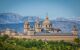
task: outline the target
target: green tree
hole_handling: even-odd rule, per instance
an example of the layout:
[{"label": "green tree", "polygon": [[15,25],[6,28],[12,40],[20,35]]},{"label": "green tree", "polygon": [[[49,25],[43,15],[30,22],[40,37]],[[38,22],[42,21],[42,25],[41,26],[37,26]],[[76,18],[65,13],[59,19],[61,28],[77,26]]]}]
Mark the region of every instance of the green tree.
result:
[{"label": "green tree", "polygon": [[79,38],[75,38],[74,41],[76,44],[80,44],[80,39]]}]

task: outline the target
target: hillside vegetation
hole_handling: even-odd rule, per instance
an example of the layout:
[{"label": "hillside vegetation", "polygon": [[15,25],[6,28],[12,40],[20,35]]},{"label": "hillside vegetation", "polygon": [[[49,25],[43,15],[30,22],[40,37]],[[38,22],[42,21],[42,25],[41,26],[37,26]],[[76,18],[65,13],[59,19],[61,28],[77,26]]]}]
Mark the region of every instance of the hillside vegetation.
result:
[{"label": "hillside vegetation", "polygon": [[0,50],[80,50],[80,44],[79,46],[80,42],[80,39],[77,38],[75,39],[74,40],[75,43],[65,42],[63,40],[61,41],[47,41],[37,40],[33,39],[35,40],[26,39],[22,39],[12,38],[6,35],[2,36],[0,36]]}]

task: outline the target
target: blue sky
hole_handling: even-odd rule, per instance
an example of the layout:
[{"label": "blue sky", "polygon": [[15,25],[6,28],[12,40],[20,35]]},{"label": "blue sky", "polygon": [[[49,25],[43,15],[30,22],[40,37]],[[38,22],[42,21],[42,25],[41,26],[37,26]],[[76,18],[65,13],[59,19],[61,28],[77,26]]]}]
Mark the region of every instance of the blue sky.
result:
[{"label": "blue sky", "polygon": [[50,19],[60,18],[59,17],[67,18],[71,17],[69,18],[73,17],[77,17],[75,18],[80,17],[80,0],[0,0],[0,13],[15,13],[19,14],[23,16],[38,16],[42,17],[46,16],[47,12],[49,14],[47,15],[51,18]]}]

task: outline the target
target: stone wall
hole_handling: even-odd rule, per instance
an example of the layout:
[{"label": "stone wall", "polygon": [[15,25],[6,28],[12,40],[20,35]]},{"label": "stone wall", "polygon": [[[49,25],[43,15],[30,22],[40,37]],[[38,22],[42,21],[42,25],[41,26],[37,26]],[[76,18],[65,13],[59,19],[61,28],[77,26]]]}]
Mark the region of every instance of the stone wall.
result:
[{"label": "stone wall", "polygon": [[49,40],[58,41],[62,40],[67,41],[74,41],[75,38],[77,38],[77,36],[14,36],[12,37],[18,38],[22,38],[31,39],[35,39],[40,40],[38,39],[45,40]]}]

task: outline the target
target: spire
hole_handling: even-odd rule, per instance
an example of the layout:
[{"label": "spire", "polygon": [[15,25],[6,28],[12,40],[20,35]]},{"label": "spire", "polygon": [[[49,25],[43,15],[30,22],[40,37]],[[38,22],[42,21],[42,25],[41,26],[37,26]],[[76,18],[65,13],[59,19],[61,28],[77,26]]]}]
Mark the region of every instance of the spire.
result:
[{"label": "spire", "polygon": [[71,30],[76,31],[78,31],[77,27],[75,26],[77,25],[73,25],[73,29]]},{"label": "spire", "polygon": [[29,24],[29,16],[25,21],[24,19],[24,24]]},{"label": "spire", "polygon": [[28,24],[28,20],[27,18],[24,22],[24,24]]},{"label": "spire", "polygon": [[24,24],[29,24],[29,22],[27,21],[25,21]]},{"label": "spire", "polygon": [[48,13],[46,13],[46,20],[48,20]]},{"label": "spire", "polygon": [[39,18],[38,16],[35,22],[38,23],[39,23]]},{"label": "spire", "polygon": [[46,13],[46,16],[48,16],[48,13]]}]

